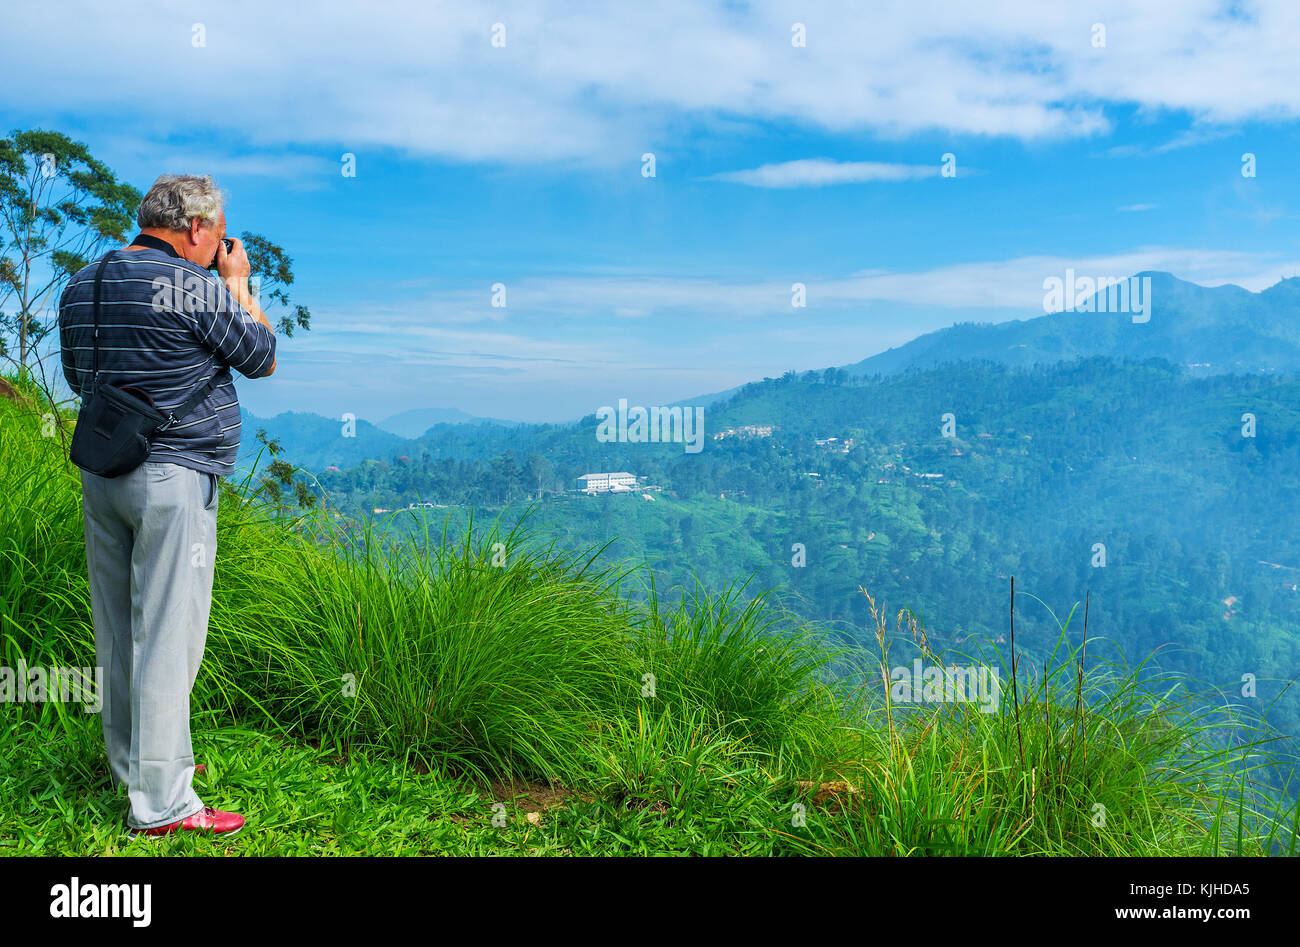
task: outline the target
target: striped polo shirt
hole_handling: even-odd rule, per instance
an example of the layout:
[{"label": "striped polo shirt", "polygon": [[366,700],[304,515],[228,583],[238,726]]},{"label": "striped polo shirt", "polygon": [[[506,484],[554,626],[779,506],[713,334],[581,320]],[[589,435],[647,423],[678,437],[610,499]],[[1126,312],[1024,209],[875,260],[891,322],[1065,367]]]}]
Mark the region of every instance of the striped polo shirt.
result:
[{"label": "striped polo shirt", "polygon": [[[251,378],[264,376],[275,362],[276,335],[243,308],[217,276],[193,263],[152,248],[114,252],[103,273],[99,341],[99,375],[101,383],[136,386],[146,392],[163,414],[179,406],[217,372],[221,380],[195,409],[168,430],[156,436],[147,461],[171,463],[224,477],[233,471],[240,440],[240,409],[231,369]],[[60,300],[59,321],[63,371],[72,391],[88,399],[93,371],[93,293],[98,260],[74,274]]]}]

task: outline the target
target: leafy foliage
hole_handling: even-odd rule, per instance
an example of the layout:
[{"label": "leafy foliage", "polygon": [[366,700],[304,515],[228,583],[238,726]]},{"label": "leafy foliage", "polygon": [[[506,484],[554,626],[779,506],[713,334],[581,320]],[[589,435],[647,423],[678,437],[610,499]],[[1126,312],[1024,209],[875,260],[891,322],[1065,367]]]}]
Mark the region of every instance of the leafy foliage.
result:
[{"label": "leafy foliage", "polygon": [[282,315],[278,325],[280,333],[287,337],[292,337],[295,327],[310,330],[310,311],[305,305],[292,304],[287,290],[294,282],[291,260],[282,248],[260,234],[244,232],[241,236],[250,264],[251,271],[250,278],[258,279],[261,300],[269,300],[292,310],[292,315]]},{"label": "leafy foliage", "polygon": [[0,312],[0,332],[12,335],[17,341],[17,358],[10,357],[22,370],[56,323],[47,315],[67,279],[90,262],[110,242],[122,242],[132,225],[141,194],[131,186],[117,180],[112,171],[92,156],[86,146],[56,131],[16,131],[0,142],[0,270],[0,306],[16,304],[16,312]]}]

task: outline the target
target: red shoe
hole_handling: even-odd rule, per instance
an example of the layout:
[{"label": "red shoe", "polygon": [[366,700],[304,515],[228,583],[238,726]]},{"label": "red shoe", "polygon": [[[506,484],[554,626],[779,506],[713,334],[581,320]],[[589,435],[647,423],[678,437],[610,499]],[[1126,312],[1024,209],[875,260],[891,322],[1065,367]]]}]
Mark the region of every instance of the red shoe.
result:
[{"label": "red shoe", "polygon": [[215,809],[206,805],[202,810],[181,821],[167,825],[146,829],[132,830],[132,835],[163,836],[179,831],[205,831],[217,835],[232,835],[238,833],[243,827],[246,820],[240,815]]}]

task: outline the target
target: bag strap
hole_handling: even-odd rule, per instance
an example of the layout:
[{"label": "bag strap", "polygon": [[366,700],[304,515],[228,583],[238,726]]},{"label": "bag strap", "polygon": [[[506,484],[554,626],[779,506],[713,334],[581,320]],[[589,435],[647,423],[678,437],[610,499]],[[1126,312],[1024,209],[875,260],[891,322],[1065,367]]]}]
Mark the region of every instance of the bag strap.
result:
[{"label": "bag strap", "polygon": [[181,419],[193,411],[207,396],[212,389],[217,385],[221,372],[214,366],[214,372],[205,383],[195,391],[192,396],[176,408],[167,412],[169,419],[156,429],[159,432],[165,431],[177,423]]},{"label": "bag strap", "polygon": [[99,361],[99,326],[101,310],[102,282],[102,276],[106,265],[116,251],[109,251],[101,258],[94,277],[93,304],[93,368],[91,388],[91,395],[93,396],[98,387]]},{"label": "bag strap", "polygon": [[[98,345],[102,290],[102,275],[106,265],[118,250],[110,250],[100,261],[94,278],[93,331],[93,354],[92,397],[98,386],[99,358]],[[167,420],[157,428],[156,432],[166,431],[194,410],[207,396],[217,384],[221,372],[214,366],[213,374],[186,401],[167,413]],[[181,257],[167,242],[150,235],[139,234],[132,240],[131,245],[145,246],[164,251],[174,257]]]}]

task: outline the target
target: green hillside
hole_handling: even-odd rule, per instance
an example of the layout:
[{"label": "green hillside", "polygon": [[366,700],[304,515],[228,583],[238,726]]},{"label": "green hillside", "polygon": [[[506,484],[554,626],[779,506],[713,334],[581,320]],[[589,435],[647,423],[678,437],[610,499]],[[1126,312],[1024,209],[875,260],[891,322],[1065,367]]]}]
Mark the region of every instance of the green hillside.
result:
[{"label": "green hillside", "polygon": [[[1189,675],[1291,737],[1300,732],[1300,692],[1287,686],[1300,668],[1300,541],[1291,527],[1300,517],[1300,382],[1267,375],[1194,377],[1165,362],[1127,363],[1092,359],[1027,370],[974,362],[857,381],[832,370],[747,385],[705,416],[710,436],[747,425],[771,425],[771,437],[708,437],[703,452],[687,454],[680,444],[597,443],[593,425],[521,429],[499,444],[487,428],[444,431],[405,461],[390,458],[319,476],[319,488],[333,507],[355,522],[367,521],[375,507],[399,511],[372,518],[395,539],[449,521],[462,529],[470,509],[513,526],[527,511],[537,534],[573,550],[608,545],[605,560],[628,559],[652,571],[660,588],[691,588],[698,579],[711,589],[752,578],[754,587],[772,589],[775,603],[847,641],[870,643],[872,623],[860,587],[925,616],[931,638],[949,648],[1006,637],[1005,597],[1009,576],[1044,604],[1028,599],[1020,625],[1021,646],[1039,663],[1057,643],[1057,615],[1090,594],[1092,628],[1114,658],[1158,653],[1161,667]],[[628,470],[656,489],[593,497],[572,493],[578,474],[593,470]],[[1254,416],[1253,436],[1243,436],[1243,415]],[[1243,682],[1249,674],[1256,693],[1243,701]],[[944,415],[953,415],[952,437],[944,437]],[[444,507],[403,510],[419,501]]]},{"label": "green hillside", "polygon": [[[1063,646],[1044,676],[1021,675],[1017,699],[988,709],[961,700],[901,705],[877,684],[881,670],[905,660],[941,661],[914,620],[873,609],[881,654],[829,641],[763,600],[726,591],[632,601],[618,591],[636,576],[552,549],[538,550],[521,534],[471,529],[413,549],[335,532],[329,515],[282,516],[247,492],[222,484],[213,614],[205,660],[193,695],[197,755],[211,765],[200,789],[211,804],[244,810],[253,829],[234,844],[247,854],[407,853],[1126,854],[1294,851],[1296,815],[1263,793],[1270,759],[1256,747],[1215,750],[1214,727],[1252,734],[1225,710],[1207,717],[1202,697],[1177,681],[1149,689],[1130,671]],[[33,388],[5,386],[0,411],[0,642],[6,667],[93,664],[76,469],[67,464],[62,429],[41,407]],[[223,853],[225,842],[174,837],[144,848],[130,844],[121,821],[126,802],[108,786],[96,716],[50,701],[0,707],[0,852],[52,854]],[[73,814],[54,803],[72,796],[86,800]],[[913,640],[905,656],[892,641],[899,631]]]}]

